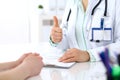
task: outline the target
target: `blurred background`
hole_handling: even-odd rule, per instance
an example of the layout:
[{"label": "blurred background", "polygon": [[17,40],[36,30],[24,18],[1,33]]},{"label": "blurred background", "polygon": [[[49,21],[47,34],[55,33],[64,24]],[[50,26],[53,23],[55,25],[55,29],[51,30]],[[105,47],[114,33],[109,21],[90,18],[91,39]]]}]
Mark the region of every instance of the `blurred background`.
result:
[{"label": "blurred background", "polygon": [[44,42],[48,42],[49,38],[50,30],[53,24],[53,16],[57,16],[59,20],[59,23],[61,23],[62,18],[67,0],[0,0],[0,44],[14,44],[35,43]]}]

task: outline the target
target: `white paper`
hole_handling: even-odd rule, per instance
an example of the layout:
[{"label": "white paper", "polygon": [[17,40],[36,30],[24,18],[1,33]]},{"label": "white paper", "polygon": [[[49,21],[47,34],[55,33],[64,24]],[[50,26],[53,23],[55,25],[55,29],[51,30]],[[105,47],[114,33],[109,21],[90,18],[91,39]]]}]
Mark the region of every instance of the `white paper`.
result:
[{"label": "white paper", "polygon": [[[41,55],[43,58],[43,62],[46,68],[47,67],[53,67],[66,68],[70,68],[73,64],[74,66],[75,62],[67,63],[59,62],[58,60],[64,53],[65,52],[61,50],[56,48],[57,47],[53,47],[47,46],[44,48],[44,50]],[[46,49],[46,50],[45,51],[45,49]]]},{"label": "white paper", "polygon": [[60,58],[56,57],[44,57],[43,60],[45,67],[53,67],[64,68],[68,68],[72,67],[75,63],[76,62],[67,63],[59,62],[58,59]]}]

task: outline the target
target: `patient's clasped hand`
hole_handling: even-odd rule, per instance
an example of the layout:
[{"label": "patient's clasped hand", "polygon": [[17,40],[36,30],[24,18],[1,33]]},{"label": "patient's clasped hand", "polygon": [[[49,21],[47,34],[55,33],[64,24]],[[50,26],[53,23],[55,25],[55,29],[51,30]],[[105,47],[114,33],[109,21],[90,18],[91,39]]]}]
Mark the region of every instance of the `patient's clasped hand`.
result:
[{"label": "patient's clasped hand", "polygon": [[40,57],[38,53],[28,53],[26,54],[25,54],[18,59],[18,60],[12,62],[0,63],[0,72],[1,70],[0,75],[0,80],[25,80],[25,79],[39,74],[43,66],[42,57]]}]

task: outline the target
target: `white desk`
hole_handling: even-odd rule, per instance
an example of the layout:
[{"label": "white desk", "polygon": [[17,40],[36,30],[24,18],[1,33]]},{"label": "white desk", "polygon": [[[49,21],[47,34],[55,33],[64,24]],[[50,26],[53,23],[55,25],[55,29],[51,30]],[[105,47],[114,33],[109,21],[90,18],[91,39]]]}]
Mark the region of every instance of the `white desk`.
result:
[{"label": "white desk", "polygon": [[40,75],[33,77],[27,80],[106,80],[105,74],[105,70],[102,64],[100,63],[102,62],[98,62],[92,63],[87,62],[85,63],[78,63],[69,69],[65,69],[53,68],[43,68],[40,74]]},{"label": "white desk", "polygon": [[[77,63],[72,67],[68,69],[54,68],[46,68],[44,67],[39,75],[29,78],[28,80],[106,80],[105,71],[105,69],[102,63],[100,62],[86,62],[84,63]],[[45,51],[47,51],[48,47],[49,48],[46,43],[44,44],[45,43],[37,45],[30,44],[26,44],[22,45],[23,44],[17,45],[0,45],[0,62],[3,62],[15,60],[19,58],[23,53],[28,52],[40,52],[41,56],[42,55],[41,53]]]}]

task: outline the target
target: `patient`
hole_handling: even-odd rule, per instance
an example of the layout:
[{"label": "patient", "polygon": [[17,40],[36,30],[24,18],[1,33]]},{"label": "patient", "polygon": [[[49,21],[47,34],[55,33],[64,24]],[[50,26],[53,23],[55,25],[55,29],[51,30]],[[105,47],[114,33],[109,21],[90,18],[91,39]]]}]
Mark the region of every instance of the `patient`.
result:
[{"label": "patient", "polygon": [[18,60],[11,62],[4,63],[0,63],[0,80],[24,80],[28,78],[39,74],[43,66],[42,58],[38,55],[40,54],[34,53],[29,53],[25,54],[18,59]]}]

